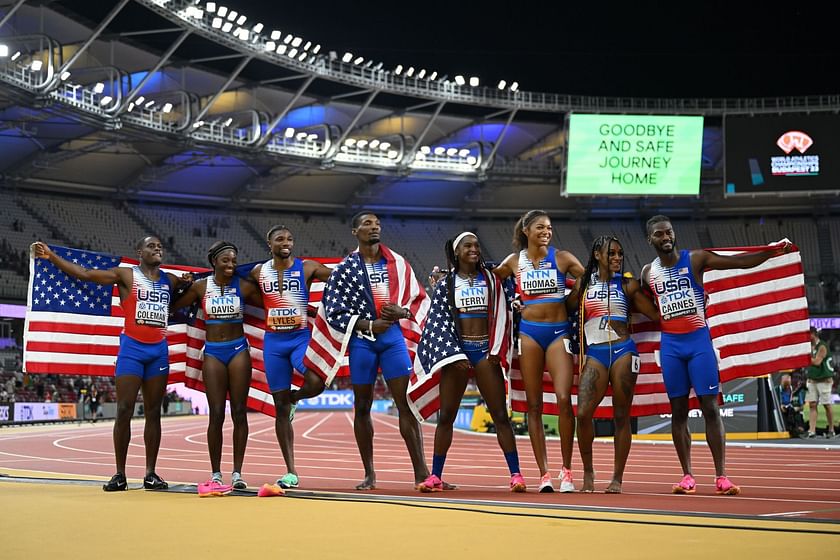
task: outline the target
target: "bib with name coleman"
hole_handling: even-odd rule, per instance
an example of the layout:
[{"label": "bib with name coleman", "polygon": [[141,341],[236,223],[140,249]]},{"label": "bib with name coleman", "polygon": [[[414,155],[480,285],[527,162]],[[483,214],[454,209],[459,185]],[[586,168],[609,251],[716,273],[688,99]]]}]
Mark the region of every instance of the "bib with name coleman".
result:
[{"label": "bib with name coleman", "polygon": [[555,258],[556,249],[549,245],[547,255],[535,266],[529,258],[525,249],[520,251],[518,268],[516,272],[516,289],[523,305],[542,303],[559,303],[565,301],[565,273],[558,269]]},{"label": "bib with name coleman", "polygon": [[292,266],[285,270],[280,275],[272,260],[267,261],[261,268],[259,282],[262,293],[266,319],[266,329],[272,332],[289,332],[307,328],[307,307],[309,294],[305,279],[303,261],[295,258]]},{"label": "bib with name coleman", "polygon": [[628,302],[622,287],[622,279],[620,275],[616,275],[608,282],[601,281],[594,273],[587,288],[584,304],[584,330],[587,344],[600,344],[618,340],[620,337],[610,325],[610,321],[617,321],[626,322],[628,313]]},{"label": "bib with name coleman", "polygon": [[488,289],[487,280],[483,273],[479,272],[472,282],[468,279],[455,275],[454,292],[454,302],[455,306],[459,311],[461,318],[472,318],[487,317],[488,311]]},{"label": "bib with name coleman", "polygon": [[705,309],[705,293],[703,287],[695,281],[690,262],[690,251],[682,250],[675,266],[671,267],[662,266],[659,257],[651,264],[649,274],[649,286],[655,297],[659,309],[662,332],[676,334],[683,334],[693,332],[706,326]]},{"label": "bib with name coleman", "polygon": [[132,284],[128,297],[120,303],[125,314],[124,334],[140,342],[152,344],[164,340],[168,322],[171,286],[167,274],[161,271],[159,281],[153,281],[145,276],[139,266],[135,265],[132,269]]},{"label": "bib with name coleman", "polygon": [[205,294],[202,303],[206,324],[235,323],[242,323],[244,316],[239,277],[234,276],[229,284],[224,286],[217,284],[213,275],[206,278]]}]

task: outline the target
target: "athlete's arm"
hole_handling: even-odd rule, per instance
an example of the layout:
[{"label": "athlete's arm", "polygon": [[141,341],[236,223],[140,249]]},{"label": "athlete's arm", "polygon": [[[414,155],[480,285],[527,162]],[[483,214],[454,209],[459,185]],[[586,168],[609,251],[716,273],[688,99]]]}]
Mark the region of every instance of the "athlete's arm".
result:
[{"label": "athlete's arm", "polygon": [[309,260],[304,260],[304,267],[308,285],[312,282],[313,278],[325,282],[329,279],[332,269],[317,261]]},{"label": "athlete's arm", "polygon": [[820,345],[818,350],[816,354],[811,361],[811,365],[816,367],[821,365],[826,356],[827,352],[825,345]]},{"label": "athlete's arm", "polygon": [[262,292],[256,284],[255,284],[250,277],[240,282],[240,289],[244,300],[253,305],[259,307],[263,306]]},{"label": "athlete's arm", "polygon": [[193,282],[193,274],[189,272],[185,272],[180,275],[182,276],[177,276],[171,273],[166,273],[167,277],[169,278],[170,282],[173,287],[178,287],[181,285],[191,283]]},{"label": "athlete's arm", "polygon": [[497,266],[492,271],[496,276],[503,280],[513,275],[515,270],[518,266],[518,253],[511,253]]},{"label": "athlete's arm", "polygon": [[659,320],[659,312],[657,308],[649,298],[644,293],[638,280],[634,279],[624,279],[624,289],[625,293],[631,301],[634,309],[642,313],[652,320]]},{"label": "athlete's arm", "polygon": [[203,298],[206,288],[206,279],[202,279],[194,283],[180,296],[176,300],[170,304],[170,311],[174,313],[174,310],[192,305],[194,302]]},{"label": "athlete's arm", "polygon": [[584,267],[577,258],[570,251],[558,251],[556,257],[558,268],[565,271],[565,273],[579,279],[584,274]]},{"label": "athlete's arm", "polygon": [[262,264],[258,264],[249,272],[248,279],[253,282],[259,284],[259,278],[261,271]]},{"label": "athlete's arm", "polygon": [[786,242],[780,246],[753,253],[727,256],[717,254],[711,251],[703,250],[696,250],[691,252],[691,260],[692,268],[696,271],[701,271],[707,269],[722,270],[744,268],[751,268],[759,265],[772,257],[788,253],[792,250],[792,243]]},{"label": "athlete's arm", "polygon": [[88,269],[74,263],[68,261],[62,258],[52,251],[45,243],[39,241],[32,244],[33,257],[38,258],[45,259],[67,274],[81,280],[104,285],[110,285],[117,284],[128,289],[132,282],[130,269],[125,267],[117,267],[99,270],[95,269]]}]

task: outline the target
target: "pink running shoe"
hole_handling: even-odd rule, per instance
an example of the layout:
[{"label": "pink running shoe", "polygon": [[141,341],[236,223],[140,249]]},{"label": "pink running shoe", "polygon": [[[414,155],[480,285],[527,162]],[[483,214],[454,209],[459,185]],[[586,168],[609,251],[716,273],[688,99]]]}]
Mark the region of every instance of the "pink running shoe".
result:
[{"label": "pink running shoe", "polygon": [[686,474],[679,483],[672,487],[672,493],[677,494],[694,494],[696,491],[696,484],[695,480],[692,475]]},{"label": "pink running shoe", "polygon": [[211,480],[198,485],[198,491],[199,497],[217,497],[229,494],[232,490],[232,486],[223,484],[211,479]]},{"label": "pink running shoe", "polygon": [[740,494],[740,488],[732,483],[726,476],[721,476],[716,478],[716,494],[721,495],[736,495]]},{"label": "pink running shoe", "polygon": [[430,474],[425,481],[417,486],[418,490],[423,493],[442,492],[444,488],[442,480],[437,476],[433,474]]},{"label": "pink running shoe", "polygon": [[561,468],[560,487],[560,492],[565,493],[575,492],[576,491],[573,480],[572,471],[563,467]]},{"label": "pink running shoe", "polygon": [[284,495],[285,493],[283,489],[280,485],[276,484],[270,484],[266,483],[258,490],[257,497],[271,497]]},{"label": "pink running shoe", "polygon": [[517,493],[522,493],[526,492],[526,485],[525,481],[523,477],[520,473],[515,473],[511,476],[510,483],[510,491]]},{"label": "pink running shoe", "polygon": [[551,478],[551,474],[547,472],[546,474],[541,477],[538,493],[553,493],[554,489]]}]

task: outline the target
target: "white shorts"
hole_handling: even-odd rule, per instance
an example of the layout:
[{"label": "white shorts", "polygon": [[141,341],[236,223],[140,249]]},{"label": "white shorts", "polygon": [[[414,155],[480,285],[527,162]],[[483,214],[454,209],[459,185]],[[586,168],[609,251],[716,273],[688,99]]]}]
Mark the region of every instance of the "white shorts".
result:
[{"label": "white shorts", "polygon": [[818,404],[830,405],[832,402],[831,392],[833,384],[832,377],[824,380],[807,380],[807,391],[806,402],[815,402]]}]

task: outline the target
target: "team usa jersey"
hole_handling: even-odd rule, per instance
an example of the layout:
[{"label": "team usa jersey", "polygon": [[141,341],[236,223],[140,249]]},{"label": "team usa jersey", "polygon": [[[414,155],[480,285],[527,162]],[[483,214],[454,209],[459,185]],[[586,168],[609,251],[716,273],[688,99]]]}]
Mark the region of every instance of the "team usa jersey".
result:
[{"label": "team usa jersey", "polygon": [[291,267],[282,272],[282,282],[279,274],[271,259],[262,265],[259,278],[259,283],[263,296],[263,301],[266,318],[266,328],[271,332],[291,332],[307,328],[307,309],[309,294],[305,277],[303,261],[295,258]]},{"label": "team usa jersey", "polygon": [[381,313],[381,308],[389,302],[389,280],[386,259],[382,258],[377,263],[365,263],[365,267],[370,285],[377,318]]},{"label": "team usa jersey", "polygon": [[206,324],[243,323],[243,303],[240,286],[240,279],[236,275],[232,278],[230,284],[223,286],[217,284],[213,275],[206,278],[205,294],[202,303],[202,309],[205,315]]},{"label": "team usa jersey", "polygon": [[690,256],[690,251],[682,250],[675,266],[671,267],[664,267],[658,257],[651,265],[649,273],[649,286],[655,297],[659,309],[662,332],[676,334],[683,334],[693,332],[706,326],[705,313],[705,293],[703,287],[697,284],[691,269]]},{"label": "team usa jersey", "polygon": [[487,279],[483,273],[480,271],[474,279],[461,278],[456,273],[454,287],[454,303],[460,314],[460,318],[486,318],[488,315],[488,290]]},{"label": "team usa jersey", "polygon": [[139,342],[153,344],[164,340],[168,322],[171,287],[167,274],[161,271],[159,281],[154,281],[146,277],[138,265],[134,265],[132,269],[133,280],[128,296],[121,304],[125,317],[123,333],[129,337]]},{"label": "team usa jersey", "polygon": [[516,272],[516,291],[520,298],[523,305],[542,303],[562,303],[565,299],[565,273],[560,271],[557,266],[555,257],[556,249],[549,245],[547,254],[535,268],[525,249],[520,251],[518,268]]},{"label": "team usa jersey", "polygon": [[622,277],[616,274],[609,282],[601,281],[594,273],[587,289],[584,302],[584,328],[587,344],[599,344],[618,340],[620,337],[610,325],[609,321],[617,321],[626,322],[628,315],[628,302],[622,286]]}]

